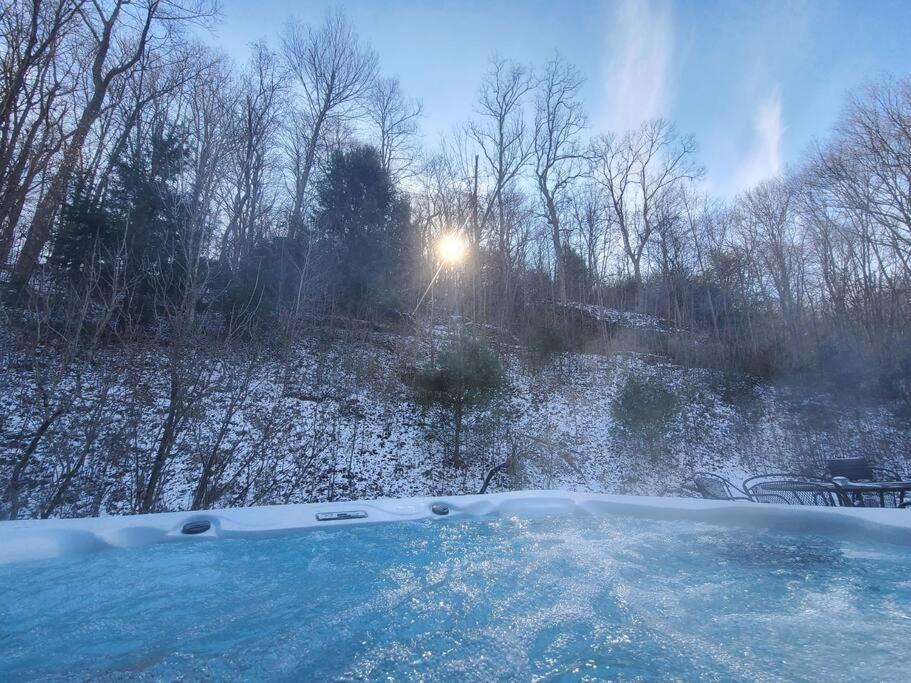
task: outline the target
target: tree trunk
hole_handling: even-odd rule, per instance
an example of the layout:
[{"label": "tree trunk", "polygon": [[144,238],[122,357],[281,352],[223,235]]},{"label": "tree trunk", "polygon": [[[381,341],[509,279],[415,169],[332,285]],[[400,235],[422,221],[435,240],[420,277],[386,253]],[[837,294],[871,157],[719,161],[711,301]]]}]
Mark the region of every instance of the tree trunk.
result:
[{"label": "tree trunk", "polygon": [[181,384],[181,380],[172,375],[169,407],[163,430],[162,436],[144,494],[140,503],[139,512],[144,513],[151,511],[157,497],[159,484],[164,471],[164,467],[170,455],[175,437],[178,413],[182,408],[181,403],[183,402]]},{"label": "tree trunk", "polygon": [[289,239],[296,240],[299,236],[298,231],[303,223],[306,198],[306,192],[316,155],[317,148],[323,125],[331,107],[331,103],[326,101],[316,117],[310,137],[308,141],[301,176],[297,179],[296,196],[292,209],[291,224],[289,228]]},{"label": "tree trunk", "polygon": [[457,400],[454,406],[454,420],[453,453],[452,464],[456,467],[460,468],[464,465],[461,458],[460,447],[463,413],[463,401]]},{"label": "tree trunk", "polygon": [[61,164],[36,208],[28,233],[10,280],[11,286],[21,288],[28,284],[41,254],[51,234],[51,227],[59,210],[65,199],[69,183],[81,153],[86,138],[100,111],[106,89],[97,90],[83,112],[72,138],[65,152]]},{"label": "tree trunk", "polygon": [[478,210],[479,206],[478,193],[478,173],[479,155],[475,153],[474,160],[474,171],[472,193],[472,234],[474,243],[472,247],[475,251],[475,256],[470,261],[472,285],[472,310],[471,314],[473,319],[478,319],[480,275],[480,245],[481,239]]},{"label": "tree trunk", "polygon": [[42,422],[14,467],[6,488],[6,498],[9,502],[9,509],[6,518],[10,520],[17,519],[20,505],[19,496],[20,483],[21,477],[44,436],[57,419],[67,410],[64,406],[60,406]]},{"label": "tree trunk", "polygon": [[551,227],[552,238],[555,257],[555,270],[558,299],[560,303],[565,303],[567,299],[565,269],[565,262],[560,231],[560,225],[558,213],[552,195],[547,190],[545,180],[539,180],[542,193],[544,196],[548,214],[548,221]]}]

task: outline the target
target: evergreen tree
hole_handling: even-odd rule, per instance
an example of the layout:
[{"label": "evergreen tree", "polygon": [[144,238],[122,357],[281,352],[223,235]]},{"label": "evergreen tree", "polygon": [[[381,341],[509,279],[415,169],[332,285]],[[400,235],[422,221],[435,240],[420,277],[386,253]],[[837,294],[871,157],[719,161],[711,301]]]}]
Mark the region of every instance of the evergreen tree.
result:
[{"label": "evergreen tree", "polygon": [[241,257],[236,267],[230,270],[225,263],[213,270],[214,276],[210,282],[218,293],[218,305],[228,324],[247,318],[259,325],[269,325],[275,322],[276,316],[288,312],[299,313],[302,294],[302,278],[306,278],[308,258],[306,245],[286,237],[278,237],[255,244],[252,249]]},{"label": "evergreen tree", "polygon": [[467,411],[487,404],[504,384],[504,372],[498,358],[480,338],[460,324],[456,324],[450,331],[438,356],[438,365],[426,368],[417,374],[416,381],[424,402],[430,404],[436,403],[450,412],[453,432],[451,463],[459,468],[464,465],[461,453],[461,446],[464,417]]},{"label": "evergreen tree", "polygon": [[59,273],[73,280],[81,280],[94,268],[103,282],[110,282],[115,274],[132,287],[130,303],[136,313],[148,318],[156,292],[176,290],[185,275],[188,244],[186,232],[187,216],[177,182],[187,155],[176,137],[158,134],[152,137],[148,149],[116,163],[113,186],[104,198],[96,199],[84,184],[78,183],[64,211],[62,222],[54,241],[52,261]]},{"label": "evergreen tree", "polygon": [[338,151],[333,154],[327,174],[318,185],[318,198],[314,221],[321,253],[329,279],[330,291],[347,305],[395,305],[406,280],[405,270],[412,231],[409,206],[406,199],[398,194],[389,173],[384,169],[379,155],[373,147],[361,146],[348,151]]},{"label": "evergreen tree", "polygon": [[57,275],[78,286],[82,285],[93,269],[99,275],[109,277],[114,258],[111,248],[116,246],[116,220],[105,203],[97,201],[84,183],[78,182],[72,192],[71,198],[63,207],[60,225],[53,241],[50,263]]},{"label": "evergreen tree", "polygon": [[570,300],[585,302],[590,301],[592,293],[595,289],[596,279],[589,270],[584,260],[576,250],[568,246],[564,246],[561,255],[562,266],[565,280],[566,293]]},{"label": "evergreen tree", "polygon": [[122,229],[121,235],[126,245],[126,266],[130,275],[138,276],[148,288],[155,277],[178,277],[187,254],[186,229],[187,219],[177,182],[186,159],[186,152],[177,138],[158,134],[152,137],[149,150],[131,162],[123,162],[118,165],[118,180],[112,193],[111,202]]}]

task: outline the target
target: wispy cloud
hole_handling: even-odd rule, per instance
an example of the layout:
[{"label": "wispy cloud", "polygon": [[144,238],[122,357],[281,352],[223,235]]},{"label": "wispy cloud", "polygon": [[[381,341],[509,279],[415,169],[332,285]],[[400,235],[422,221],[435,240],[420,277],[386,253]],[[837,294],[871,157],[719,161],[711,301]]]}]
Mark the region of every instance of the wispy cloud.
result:
[{"label": "wispy cloud", "polygon": [[669,71],[673,56],[675,39],[672,6],[668,0],[619,0],[610,12],[606,46],[607,54],[605,61],[602,124],[607,129],[619,131],[638,126],[641,122],[649,119],[668,116],[672,96]]},{"label": "wispy cloud", "polygon": [[760,103],[755,113],[752,142],[748,153],[736,175],[737,191],[745,190],[759,182],[779,175],[783,171],[782,151],[784,127],[782,113],[782,103],[780,94],[777,90]]}]

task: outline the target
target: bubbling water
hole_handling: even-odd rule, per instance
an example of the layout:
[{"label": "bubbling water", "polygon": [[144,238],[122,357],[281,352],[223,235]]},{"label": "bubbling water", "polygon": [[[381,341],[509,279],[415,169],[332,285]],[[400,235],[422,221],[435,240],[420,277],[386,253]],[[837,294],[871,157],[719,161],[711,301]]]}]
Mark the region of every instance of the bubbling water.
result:
[{"label": "bubbling water", "polygon": [[905,548],[847,543],[830,538],[694,524],[581,514],[479,519],[449,518],[318,531],[280,538],[207,541],[118,550],[79,558],[0,566],[0,677],[4,679],[247,679],[548,680],[607,679],[796,680],[886,678],[911,666],[911,581],[908,577],[911,553]]}]

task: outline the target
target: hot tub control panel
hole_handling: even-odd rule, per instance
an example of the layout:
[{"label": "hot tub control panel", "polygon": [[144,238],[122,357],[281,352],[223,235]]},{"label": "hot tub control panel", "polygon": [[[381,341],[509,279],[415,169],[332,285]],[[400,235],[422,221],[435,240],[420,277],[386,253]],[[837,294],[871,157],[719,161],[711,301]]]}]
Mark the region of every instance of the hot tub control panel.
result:
[{"label": "hot tub control panel", "polygon": [[349,511],[327,512],[316,513],[316,521],[334,521],[366,518],[368,516],[366,511],[359,510]]}]

